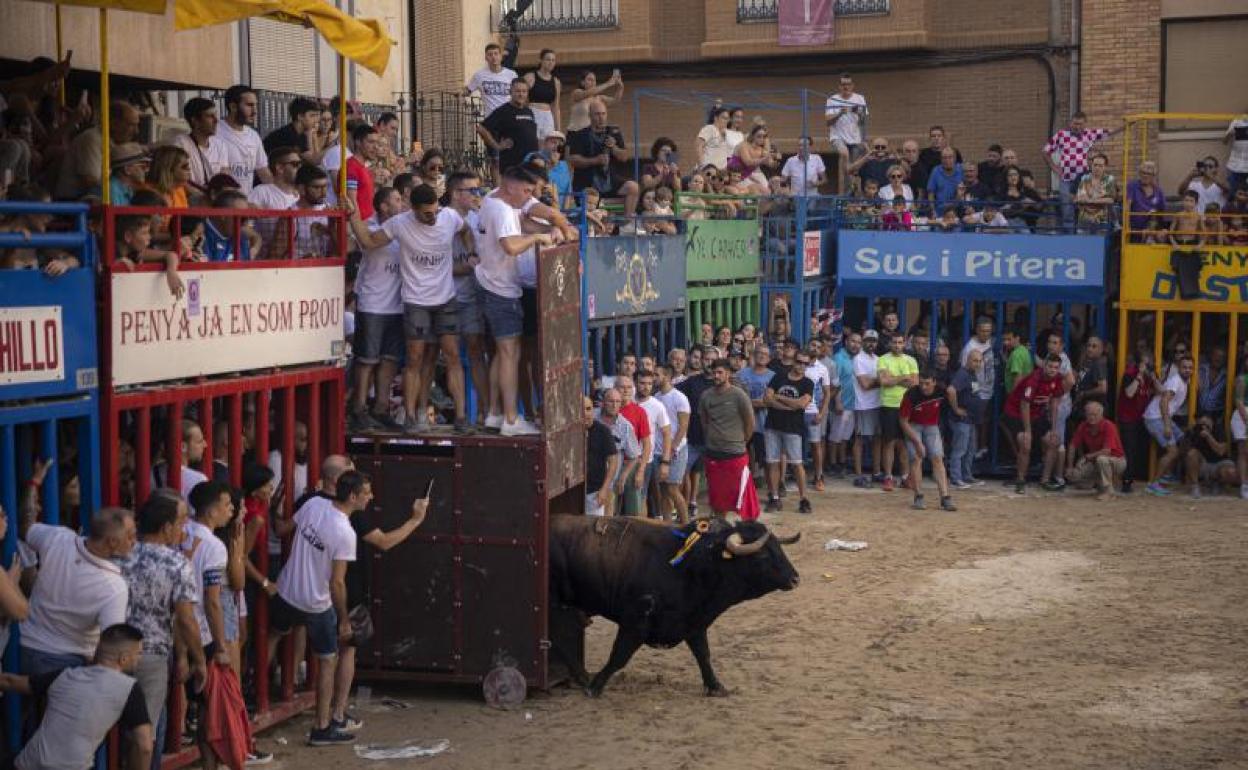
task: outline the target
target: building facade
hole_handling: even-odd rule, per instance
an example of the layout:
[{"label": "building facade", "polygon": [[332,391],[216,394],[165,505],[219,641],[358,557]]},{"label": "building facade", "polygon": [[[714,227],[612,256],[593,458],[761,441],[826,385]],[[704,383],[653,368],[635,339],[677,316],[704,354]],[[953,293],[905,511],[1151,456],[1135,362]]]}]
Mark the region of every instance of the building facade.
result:
[{"label": "building facade", "polygon": [[[683,159],[693,159],[694,137],[716,97],[766,118],[781,149],[791,153],[801,132],[816,136],[818,150],[828,151],[822,101],[836,86],[838,73],[850,72],[870,105],[866,134],[887,137],[894,148],[910,137],[925,145],[928,126],[941,124],[963,154],[980,159],[990,143],[1014,148],[1044,186],[1047,173],[1041,149],[1052,131],[1064,125],[1075,108],[1087,111],[1093,126],[1119,127],[1127,113],[1161,111],[1239,112],[1248,109],[1248,90],[1241,73],[1248,70],[1248,0],[836,0],[834,42],[823,46],[786,47],[778,44],[778,0],[694,0],[676,5],[667,0],[534,0],[517,25],[521,40],[517,71],[534,68],[540,48],[555,49],[565,94],[569,94],[583,70],[593,70],[601,83],[619,66],[627,84],[623,102],[612,107],[610,117],[645,153],[658,135],[676,140]],[[481,63],[484,44],[495,39],[501,17],[515,7],[515,0],[413,0],[417,20],[415,82],[418,91],[457,90]],[[1165,131],[1155,153],[1162,159],[1164,179],[1178,181],[1196,152],[1225,153],[1211,125],[1199,130]],[[1115,167],[1122,163],[1117,140],[1109,144]]]}]

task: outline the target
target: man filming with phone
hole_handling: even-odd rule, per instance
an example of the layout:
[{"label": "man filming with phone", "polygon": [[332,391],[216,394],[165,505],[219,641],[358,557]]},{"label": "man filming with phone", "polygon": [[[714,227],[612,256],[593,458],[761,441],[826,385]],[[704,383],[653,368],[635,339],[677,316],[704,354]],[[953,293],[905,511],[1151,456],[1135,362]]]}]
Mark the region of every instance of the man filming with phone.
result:
[{"label": "man filming with phone", "polygon": [[[272,606],[273,642],[270,647],[270,660],[276,652],[276,640],[294,625],[306,624],[313,652],[322,659],[322,671],[317,683],[317,714],[308,742],[316,747],[354,742],[352,731],[363,727],[363,723],[345,711],[354,675],[356,648],[370,639],[374,627],[367,611],[367,568],[358,558],[359,541],[384,553],[405,541],[424,521],[434,486],[430,480],[423,498],[413,499],[408,516],[397,527],[383,531],[381,522],[392,518],[374,504],[370,479],[355,470],[350,458],[332,454],[322,462],[322,487],[299,506],[293,520],[296,527],[290,557],[278,581],[278,594]],[[336,625],[336,636],[329,632],[325,609]]]},{"label": "man filming with phone", "polygon": [[588,127],[570,133],[567,140],[568,162],[573,170],[573,190],[577,192],[593,187],[604,197],[624,197],[624,211],[630,215],[636,211],[641,191],[636,181],[628,179],[627,165],[630,159],[627,144],[619,128],[607,124],[607,105],[602,99],[596,97],[591,100],[588,108],[590,123]]}]

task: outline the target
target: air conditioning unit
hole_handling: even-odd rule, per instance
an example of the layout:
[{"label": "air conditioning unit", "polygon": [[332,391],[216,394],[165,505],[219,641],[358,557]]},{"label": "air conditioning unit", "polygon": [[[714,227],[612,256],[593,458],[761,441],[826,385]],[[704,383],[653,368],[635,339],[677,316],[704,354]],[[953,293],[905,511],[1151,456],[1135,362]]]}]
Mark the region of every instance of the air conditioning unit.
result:
[{"label": "air conditioning unit", "polygon": [[189,134],[189,128],[185,120],[178,117],[169,117],[146,114],[141,117],[140,128],[140,141],[146,145],[152,145],[171,144],[180,134]]}]

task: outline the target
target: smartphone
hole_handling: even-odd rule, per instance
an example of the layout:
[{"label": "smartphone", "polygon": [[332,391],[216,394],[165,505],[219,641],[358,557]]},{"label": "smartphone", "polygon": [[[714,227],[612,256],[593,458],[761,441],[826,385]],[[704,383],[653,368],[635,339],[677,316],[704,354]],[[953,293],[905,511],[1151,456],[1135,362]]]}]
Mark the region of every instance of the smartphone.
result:
[{"label": "smartphone", "polygon": [[435,479],[431,478],[427,486],[426,491],[424,495],[424,499],[429,500],[431,496],[431,494],[434,484],[434,480]]}]

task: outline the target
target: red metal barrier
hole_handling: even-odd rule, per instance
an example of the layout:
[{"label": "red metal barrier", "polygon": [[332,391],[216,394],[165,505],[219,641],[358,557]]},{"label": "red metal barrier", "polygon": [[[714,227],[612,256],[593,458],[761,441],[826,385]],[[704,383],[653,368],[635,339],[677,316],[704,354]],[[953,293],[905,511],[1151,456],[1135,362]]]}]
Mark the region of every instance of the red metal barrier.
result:
[{"label": "red metal barrier", "polygon": [[[282,515],[290,517],[299,491],[294,486],[296,426],[301,422],[307,429],[307,489],[316,487],[322,458],[345,450],[345,377],[341,367],[345,237],[342,212],[330,210],[316,212],[194,209],[180,210],[108,207],[102,210],[103,254],[101,409],[104,503],[135,507],[151,493],[153,467],[158,454],[166,464],[167,485],[181,491],[183,419],[197,422],[206,444],[197,468],[211,479],[219,460],[232,486],[241,487],[244,462],[270,463],[270,448],[279,450],[283,484]],[[336,227],[335,253],[300,259],[205,262],[182,259],[177,266],[187,294],[175,300],[166,284],[164,263],[144,263],[129,269],[118,261],[119,218],[132,216],[211,217],[229,221],[234,254],[239,254],[244,220],[258,218],[290,222],[286,244],[293,249],[297,218],[310,216],[325,217]],[[270,702],[268,659],[268,599],[264,591],[257,591],[255,605],[247,608],[256,630],[248,639],[256,666],[257,713],[252,716],[261,729],[295,715],[311,704],[310,694],[295,695],[291,644],[285,646],[281,700]],[[196,759],[195,749],[180,750],[185,711],[183,690],[173,685],[170,692],[165,768],[185,766]],[[268,520],[256,539],[255,564],[262,573],[268,574]],[[216,456],[219,425],[225,431],[224,458]]]}]

